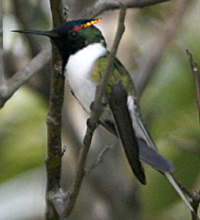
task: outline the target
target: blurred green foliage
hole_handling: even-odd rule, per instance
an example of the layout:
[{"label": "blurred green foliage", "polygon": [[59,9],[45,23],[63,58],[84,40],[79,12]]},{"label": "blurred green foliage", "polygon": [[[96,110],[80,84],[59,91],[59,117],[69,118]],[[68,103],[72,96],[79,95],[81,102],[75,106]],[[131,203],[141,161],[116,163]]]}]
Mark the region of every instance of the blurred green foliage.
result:
[{"label": "blurred green foliage", "polygon": [[[194,0],[184,17],[181,26],[178,28],[176,36],[166,49],[163,56],[141,98],[141,108],[147,125],[160,152],[173,162],[176,168],[175,177],[191,190],[199,190],[200,172],[200,149],[199,122],[193,76],[185,49],[189,48],[192,52],[196,61],[200,64],[200,32],[199,17],[200,3]],[[44,163],[46,148],[46,124],[47,111],[46,100],[42,99],[42,94],[35,92],[27,87],[23,87],[9,100],[0,112],[0,168],[4,171],[0,173],[0,182],[4,182],[28,170],[38,166]],[[150,220],[156,220],[160,219],[165,220],[187,220],[191,218],[188,210],[163,175],[145,165],[147,176],[147,186],[140,187],[142,198],[142,205],[144,205],[143,216],[141,219]],[[142,50],[146,45],[153,51],[150,40],[157,36],[164,25],[165,20],[173,9],[174,0],[170,2],[148,7],[142,10],[135,9],[132,17],[128,17],[127,32],[131,31],[132,41],[127,41],[126,46],[132,50],[137,50],[137,57],[141,56],[138,51]],[[30,15],[25,14],[24,17],[28,17],[33,23],[29,24],[30,29],[37,27],[43,29],[48,29],[49,24],[48,15],[42,9],[42,1],[26,1],[30,3],[27,12],[31,11]],[[137,63],[124,53],[121,57],[128,63]],[[111,16],[105,15],[105,19],[110,19],[116,22],[116,17],[112,17],[112,12],[109,12]],[[46,81],[40,84],[42,89]],[[75,7],[71,0],[68,3]],[[79,121],[79,115],[74,117]],[[125,181],[133,178],[129,176]],[[113,29],[109,28],[112,33]]]},{"label": "blurred green foliage", "polygon": [[46,128],[47,106],[45,106],[42,100],[36,93],[29,89],[25,87],[23,87],[16,92],[13,96],[6,104],[0,113],[0,144],[0,164],[1,170],[4,170],[0,174],[0,181],[3,182],[20,174],[23,172],[38,166],[44,163],[46,148]]}]

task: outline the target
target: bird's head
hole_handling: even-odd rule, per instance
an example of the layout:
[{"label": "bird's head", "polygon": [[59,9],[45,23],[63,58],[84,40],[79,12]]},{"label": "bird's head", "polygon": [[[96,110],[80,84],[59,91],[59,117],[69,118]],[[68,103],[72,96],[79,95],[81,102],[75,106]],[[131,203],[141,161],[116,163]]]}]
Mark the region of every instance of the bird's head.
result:
[{"label": "bird's head", "polygon": [[97,43],[102,43],[106,48],[106,43],[104,38],[101,33],[100,30],[93,26],[95,24],[102,20],[100,19],[82,19],[80,20],[68,21],[53,29],[49,31],[27,30],[14,30],[14,32],[29,34],[43,35],[49,37],[58,48],[62,56],[64,65],[66,64],[70,55],[76,53],[76,52],[90,44]]}]

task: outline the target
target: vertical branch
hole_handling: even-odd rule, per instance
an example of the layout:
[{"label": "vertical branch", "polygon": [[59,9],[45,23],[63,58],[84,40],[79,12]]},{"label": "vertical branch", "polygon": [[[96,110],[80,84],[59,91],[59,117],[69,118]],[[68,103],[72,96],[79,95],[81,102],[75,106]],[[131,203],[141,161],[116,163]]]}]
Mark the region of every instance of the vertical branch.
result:
[{"label": "vertical branch", "polygon": [[48,0],[50,1],[50,5],[52,14],[52,17],[53,27],[55,27],[59,25],[64,22],[63,12],[64,10],[64,6],[62,2],[62,0]]},{"label": "vertical branch", "polygon": [[[197,66],[197,62],[193,59],[193,56],[190,50],[188,49],[186,49],[186,52],[189,58],[189,60],[193,74],[195,84],[197,100],[197,104],[199,115],[199,123],[200,121],[200,80]],[[194,209],[197,214],[197,212],[199,207],[200,201],[200,191],[198,192],[190,192],[187,190],[185,190],[188,195],[192,198],[192,203],[191,201],[192,206]],[[200,219],[194,214],[196,213],[191,213],[192,215],[192,220],[196,220]]]},{"label": "vertical branch", "polygon": [[[60,191],[61,171],[62,154],[61,137],[61,125],[62,111],[64,92],[64,77],[61,72],[61,68],[62,64],[61,57],[58,50],[55,45],[52,45],[52,65],[51,84],[51,88],[49,108],[49,112],[48,116],[47,121],[48,144],[46,164],[47,176],[47,188],[46,193],[47,203],[46,220],[54,220],[59,219],[58,215],[53,205],[50,197]],[[57,26],[64,22],[62,15],[62,1],[54,0],[50,0],[50,3],[52,12],[53,26]]]},{"label": "vertical branch", "polygon": [[107,82],[109,78],[110,74],[112,74],[113,66],[113,61],[114,61],[118,46],[124,31],[124,22],[126,11],[126,5],[121,3],[120,8],[120,13],[119,17],[118,26],[115,38],[109,57],[105,72],[103,76],[101,84],[97,87],[96,92],[95,99],[91,113],[90,119],[88,121],[88,125],[84,139],[84,144],[79,156],[76,176],[75,179],[69,199],[67,206],[62,215],[64,217],[68,217],[71,213],[72,212],[77,200],[80,190],[82,182],[86,172],[85,171],[85,165],[87,157],[90,147],[93,135],[99,120],[99,118],[102,112],[101,110],[102,106],[102,98],[105,93]]}]

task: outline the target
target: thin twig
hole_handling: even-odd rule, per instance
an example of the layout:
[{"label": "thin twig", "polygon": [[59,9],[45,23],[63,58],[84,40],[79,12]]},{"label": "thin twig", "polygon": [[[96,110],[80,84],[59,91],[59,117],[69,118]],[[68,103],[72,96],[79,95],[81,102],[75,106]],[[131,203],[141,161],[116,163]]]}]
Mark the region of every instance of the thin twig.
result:
[{"label": "thin twig", "polygon": [[62,216],[68,217],[71,213],[76,203],[84,176],[85,176],[85,165],[87,157],[88,152],[90,147],[93,135],[94,132],[100,116],[101,114],[102,102],[102,98],[105,93],[107,81],[108,80],[111,73],[113,63],[120,40],[124,31],[124,22],[126,10],[126,6],[123,4],[121,4],[119,20],[118,27],[116,35],[108,61],[101,85],[100,84],[97,88],[94,104],[92,110],[90,119],[88,121],[88,125],[85,137],[84,138],[84,145],[80,153],[78,161],[77,173],[75,179],[71,193],[69,199],[69,201],[65,210]]},{"label": "thin twig", "polygon": [[[199,122],[200,120],[200,80],[197,66],[197,62],[193,59],[193,56],[190,50],[188,49],[186,49],[186,52],[189,58],[189,60],[193,74],[195,84],[197,100],[197,104],[199,115]],[[191,203],[193,207],[196,212],[197,213],[200,201],[200,192],[191,192],[184,188],[183,190],[192,198],[192,203]],[[196,220],[197,218],[192,212],[192,220]]]},{"label": "thin twig", "polygon": [[200,191],[198,192],[192,192],[189,190],[187,188],[174,178],[174,179],[183,192],[189,196],[192,200],[191,204],[195,212],[191,212],[192,218],[192,220],[199,220],[199,219],[197,215],[199,205],[200,201]]},{"label": "thin twig", "polygon": [[113,146],[113,145],[110,146],[106,146],[102,149],[93,163],[90,167],[88,167],[86,172],[87,172],[88,175],[102,160],[107,151],[111,149]]},{"label": "thin twig", "polygon": [[193,74],[195,85],[196,90],[197,102],[198,109],[199,115],[199,121],[200,119],[200,80],[198,70],[197,63],[193,58],[193,56],[190,50],[188,49],[187,48],[186,52],[189,58],[189,60]]}]

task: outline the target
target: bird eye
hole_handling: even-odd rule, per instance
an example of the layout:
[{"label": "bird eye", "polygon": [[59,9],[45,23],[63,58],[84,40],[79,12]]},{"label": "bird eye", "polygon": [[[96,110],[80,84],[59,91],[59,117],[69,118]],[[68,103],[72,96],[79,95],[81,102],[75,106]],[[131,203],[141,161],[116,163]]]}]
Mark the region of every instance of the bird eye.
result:
[{"label": "bird eye", "polygon": [[76,39],[78,36],[78,32],[76,31],[72,31],[69,33],[69,37],[73,39]]}]

